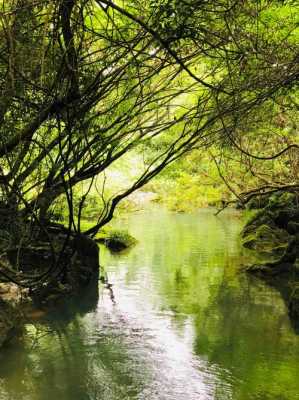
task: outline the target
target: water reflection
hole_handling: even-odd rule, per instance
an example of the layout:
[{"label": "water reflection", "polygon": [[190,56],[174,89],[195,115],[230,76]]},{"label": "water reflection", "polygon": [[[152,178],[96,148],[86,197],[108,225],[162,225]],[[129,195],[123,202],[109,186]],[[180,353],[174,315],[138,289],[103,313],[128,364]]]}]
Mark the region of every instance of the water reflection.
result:
[{"label": "water reflection", "polygon": [[78,303],[59,309],[35,327],[29,326],[24,342],[0,352],[0,399],[46,400],[50,399],[73,400],[98,399],[109,400],[122,399],[155,400],[198,400],[299,399],[299,381],[298,370],[299,342],[290,325],[285,305],[278,292],[257,279],[237,272],[243,257],[237,237],[241,224],[239,214],[227,213],[215,218],[212,212],[203,210],[193,215],[180,215],[158,210],[136,214],[121,222],[140,242],[130,253],[115,257],[102,248],[102,260],[113,286],[115,300],[111,300],[110,292],[102,286],[98,290],[91,290]]}]

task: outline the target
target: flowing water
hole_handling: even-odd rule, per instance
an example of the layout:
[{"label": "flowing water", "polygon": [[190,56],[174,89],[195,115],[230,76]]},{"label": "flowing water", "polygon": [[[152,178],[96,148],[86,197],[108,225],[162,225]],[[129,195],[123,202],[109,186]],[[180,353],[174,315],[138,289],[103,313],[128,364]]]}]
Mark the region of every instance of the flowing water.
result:
[{"label": "flowing water", "polygon": [[225,212],[216,218],[211,210],[202,210],[191,215],[177,214],[158,209],[134,214],[118,222],[119,227],[128,229],[140,242],[130,251],[120,255],[113,255],[101,248],[101,261],[113,286],[113,292],[100,283],[99,289],[91,288],[77,302],[49,313],[37,323],[27,325],[25,338],[18,344],[12,344],[0,352],[0,400],[195,400],[292,400],[299,399],[299,337],[294,332],[289,320],[286,307],[279,293],[259,280],[238,271],[244,260],[238,237],[242,222],[237,212]]}]

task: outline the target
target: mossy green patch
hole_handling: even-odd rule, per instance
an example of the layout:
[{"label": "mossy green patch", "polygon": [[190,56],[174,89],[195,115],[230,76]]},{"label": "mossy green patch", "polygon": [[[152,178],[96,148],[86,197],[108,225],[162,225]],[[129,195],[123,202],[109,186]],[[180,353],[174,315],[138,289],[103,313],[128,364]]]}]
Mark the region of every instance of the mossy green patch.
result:
[{"label": "mossy green patch", "polygon": [[110,250],[115,251],[121,251],[131,247],[137,243],[137,240],[133,237],[125,230],[112,230],[101,240]]},{"label": "mossy green patch", "polygon": [[256,251],[261,256],[266,258],[270,262],[274,262],[279,260],[285,253],[289,246],[291,239],[290,235],[286,231],[281,229],[275,228],[266,224],[262,224],[254,229],[247,229],[246,235],[244,233],[242,241],[243,246]]}]

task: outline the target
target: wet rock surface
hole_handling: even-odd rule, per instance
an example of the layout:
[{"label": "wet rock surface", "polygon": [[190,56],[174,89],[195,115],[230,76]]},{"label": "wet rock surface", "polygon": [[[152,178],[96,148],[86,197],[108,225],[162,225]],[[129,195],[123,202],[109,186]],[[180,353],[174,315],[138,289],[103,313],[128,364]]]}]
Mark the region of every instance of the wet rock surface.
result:
[{"label": "wet rock surface", "polygon": [[23,316],[19,309],[19,304],[21,300],[20,290],[13,284],[0,284],[0,347],[12,339],[21,329],[23,322]]},{"label": "wet rock surface", "polygon": [[271,285],[275,286],[281,293],[289,309],[290,316],[296,325],[299,320],[299,196],[295,193],[278,193],[268,198],[266,203],[263,208],[256,212],[250,219],[245,226],[242,233],[242,238],[243,246],[255,252],[256,262],[247,267],[247,271],[256,275],[267,281]]},{"label": "wet rock surface", "polygon": [[109,232],[101,235],[101,236],[97,238],[97,242],[102,243],[111,251],[114,252],[121,252],[127,249],[129,249],[137,243],[137,240],[128,233],[127,231],[123,230],[113,230]]},{"label": "wet rock surface", "polygon": [[[39,287],[32,294],[32,298],[37,304],[46,305],[53,305],[58,301],[67,297],[79,295],[81,289],[87,286],[93,280],[98,281],[99,271],[99,248],[95,241],[82,234],[78,234],[69,239],[66,246],[65,245],[67,239],[66,235],[60,235],[54,244],[54,248],[58,255],[63,251],[62,256],[59,257],[60,268],[61,272],[56,279],[45,285]],[[50,258],[50,248],[48,252]]]},{"label": "wet rock surface", "polygon": [[[35,284],[27,290],[11,283],[0,282],[0,346],[16,334],[26,319],[26,308],[34,313],[37,309],[40,313],[72,297],[79,296],[82,290],[92,282],[98,284],[99,274],[99,247],[93,240],[81,234],[70,236],[66,233],[54,233],[51,237],[51,243],[44,240],[36,240],[33,245],[20,247],[15,250],[6,252],[7,256],[1,259],[1,269],[9,271],[15,271],[16,276],[23,277],[29,276],[38,278],[31,280]],[[27,304],[31,303],[28,309]]]}]

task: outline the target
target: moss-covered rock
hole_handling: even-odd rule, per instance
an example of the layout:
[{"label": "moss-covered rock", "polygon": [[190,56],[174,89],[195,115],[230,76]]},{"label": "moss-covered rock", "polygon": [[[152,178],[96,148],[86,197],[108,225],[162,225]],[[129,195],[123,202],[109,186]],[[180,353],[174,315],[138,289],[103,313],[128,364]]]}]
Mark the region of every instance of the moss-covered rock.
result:
[{"label": "moss-covered rock", "polygon": [[110,231],[104,239],[103,237],[103,242],[108,249],[112,251],[117,252],[122,251],[129,248],[133,246],[137,243],[137,240],[126,231],[124,230],[116,230],[114,231]]},{"label": "moss-covered rock", "polygon": [[254,214],[248,221],[243,230],[242,235],[243,245],[248,248],[255,251],[256,257],[256,262],[247,267],[247,271],[259,276],[280,291],[284,300],[289,308],[289,312],[293,326],[299,333],[299,223],[299,210],[298,195],[294,193],[280,193],[275,194],[270,197],[265,207]]},{"label": "moss-covered rock", "polygon": [[246,208],[250,210],[259,209],[261,209],[267,206],[269,201],[269,196],[265,196],[261,195],[261,196],[254,197],[247,203]]},{"label": "moss-covered rock", "polygon": [[270,210],[274,211],[280,209],[292,208],[294,209],[298,208],[298,196],[296,193],[288,192],[277,192],[270,197],[268,202],[266,206],[264,207],[268,210]]},{"label": "moss-covered rock", "polygon": [[263,258],[269,262],[276,262],[280,260],[284,255],[289,248],[291,240],[291,236],[289,235],[287,231],[281,229],[275,228],[271,225],[263,224],[259,226],[255,226],[251,229],[247,229],[246,233],[243,236],[242,240],[243,246],[249,249],[254,250],[258,253],[259,256]]},{"label": "moss-covered rock", "polygon": [[[242,233],[242,240],[244,247],[255,251],[258,262],[250,268],[250,271],[262,270],[267,271],[275,266],[277,271],[280,270],[284,271],[289,269],[290,264],[294,264],[296,257],[299,252],[299,208],[297,204],[297,195],[293,193],[277,193],[268,198],[268,203],[264,209],[260,210],[251,217],[245,226]],[[279,264],[284,264],[284,267],[279,268]]]},{"label": "moss-covered rock", "polygon": [[242,237],[244,238],[245,236],[255,232],[258,227],[262,225],[267,225],[275,229],[276,227],[274,220],[274,214],[270,211],[265,212],[265,210],[260,210],[251,215],[244,227],[242,233]]}]

